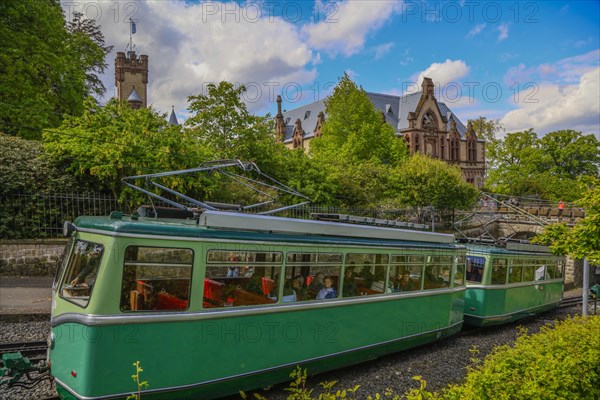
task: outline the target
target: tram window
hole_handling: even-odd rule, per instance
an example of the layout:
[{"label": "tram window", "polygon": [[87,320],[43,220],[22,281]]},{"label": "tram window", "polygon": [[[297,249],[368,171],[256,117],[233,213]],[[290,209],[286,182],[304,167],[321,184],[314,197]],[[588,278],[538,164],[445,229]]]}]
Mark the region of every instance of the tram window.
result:
[{"label": "tram window", "polygon": [[93,290],[103,255],[104,245],[81,240],[77,240],[67,262],[67,269],[63,279],[59,293],[61,297],[82,307],[87,307]]},{"label": "tram window", "polygon": [[550,279],[554,279],[556,275],[556,265],[555,261],[551,260],[548,260],[548,264],[546,266],[546,274],[549,280]]},{"label": "tram window", "polygon": [[540,263],[541,265],[535,267],[535,280],[537,281],[550,279],[548,274],[549,272],[545,264],[545,260],[541,260]]},{"label": "tram window", "polygon": [[526,282],[533,281],[535,276],[535,272],[536,266],[532,265],[525,265],[523,268],[523,282]]},{"label": "tram window", "polygon": [[454,278],[454,286],[457,287],[464,286],[465,284],[466,257],[464,256],[457,256],[456,259],[456,268]]},{"label": "tram window", "polygon": [[278,298],[278,283],[282,260],[282,252],[277,252],[210,250],[207,255],[207,264],[204,282],[203,308],[216,308],[270,304],[276,303]]},{"label": "tram window", "polygon": [[386,278],[389,258],[390,257],[386,254],[356,253],[346,254],[346,271],[353,270],[353,277],[348,278],[343,282],[350,287],[355,286],[354,293],[350,290],[346,289],[344,291],[346,297],[366,295],[373,295],[387,293],[391,293],[392,289]]},{"label": "tram window", "polygon": [[477,256],[467,256],[466,275],[466,280],[472,282],[481,283],[483,279],[483,274],[485,263],[485,258]]},{"label": "tram window", "polygon": [[516,283],[521,282],[522,278],[522,266],[520,265],[514,265],[514,264],[510,267],[509,278],[509,283]]},{"label": "tram window", "polygon": [[299,301],[324,300],[333,299],[339,297],[340,282],[342,262],[342,253],[287,253],[286,272],[282,299],[283,303]]},{"label": "tram window", "polygon": [[424,282],[424,289],[432,289],[450,287],[450,273],[452,269],[453,262],[453,257],[449,256],[429,256],[425,267]]},{"label": "tram window", "polygon": [[120,307],[121,311],[176,311],[187,310],[189,303],[190,288],[193,258],[193,251],[190,249],[130,246],[125,251]]},{"label": "tram window", "polygon": [[424,261],[424,256],[416,254],[411,254],[407,255],[392,255],[390,262],[390,285],[393,292],[403,292],[420,290],[422,285],[422,273]]},{"label": "tram window", "polygon": [[494,259],[493,262],[491,282],[492,285],[502,285],[506,283],[507,263],[507,259]]}]

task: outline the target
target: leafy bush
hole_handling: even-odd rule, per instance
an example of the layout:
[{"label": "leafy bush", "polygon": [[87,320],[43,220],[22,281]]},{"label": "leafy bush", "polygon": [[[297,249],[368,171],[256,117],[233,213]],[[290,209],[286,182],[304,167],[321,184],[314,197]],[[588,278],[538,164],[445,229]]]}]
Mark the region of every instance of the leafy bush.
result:
[{"label": "leafy bush", "polygon": [[27,140],[0,133],[0,175],[0,195],[11,193],[41,193],[74,191],[84,189],[84,187],[70,175],[64,173],[60,167],[54,164],[45,157],[42,145],[39,141]]},{"label": "leafy bush", "polygon": [[482,364],[471,368],[464,384],[451,386],[441,393],[441,398],[449,399],[600,399],[600,317],[576,317],[556,323],[555,327],[543,326],[539,334],[527,335],[525,330],[521,333],[513,347],[506,345],[495,348],[492,354],[488,355]]}]

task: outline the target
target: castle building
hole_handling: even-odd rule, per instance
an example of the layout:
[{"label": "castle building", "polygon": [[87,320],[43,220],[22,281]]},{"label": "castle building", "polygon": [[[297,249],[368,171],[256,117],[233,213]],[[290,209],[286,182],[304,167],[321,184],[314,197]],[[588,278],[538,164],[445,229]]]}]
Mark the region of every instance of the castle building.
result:
[{"label": "castle building", "polygon": [[[422,91],[399,96],[367,92],[367,95],[375,107],[380,111],[385,122],[394,128],[398,137],[406,142],[411,154],[422,153],[460,167],[465,181],[480,188],[484,185],[485,162],[485,141],[477,137],[470,122],[465,126],[445,103],[437,101],[434,94],[434,84],[430,78],[423,78]],[[282,111],[282,99],[278,95],[277,100],[278,111],[275,118],[275,128],[277,140],[284,143],[290,149],[301,148],[308,152],[310,148],[310,142],[313,138],[321,136],[322,125],[327,121],[324,99],[289,111]]]},{"label": "castle building", "polygon": [[134,50],[126,52],[118,52],[115,61],[115,82],[117,90],[117,98],[120,100],[127,100],[133,108],[147,107],[148,62],[148,55],[143,55],[137,56]]}]

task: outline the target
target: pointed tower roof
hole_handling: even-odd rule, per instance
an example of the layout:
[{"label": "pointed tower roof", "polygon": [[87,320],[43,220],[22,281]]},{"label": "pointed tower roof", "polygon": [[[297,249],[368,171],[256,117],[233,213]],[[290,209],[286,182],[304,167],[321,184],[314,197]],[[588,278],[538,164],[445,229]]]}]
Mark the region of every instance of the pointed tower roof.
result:
[{"label": "pointed tower roof", "polygon": [[127,100],[129,102],[142,102],[141,98],[140,98],[135,89],[135,87],[134,87]]},{"label": "pointed tower roof", "polygon": [[179,125],[176,115],[174,111],[174,106],[172,106],[172,109],[168,123],[170,125],[176,126]]}]

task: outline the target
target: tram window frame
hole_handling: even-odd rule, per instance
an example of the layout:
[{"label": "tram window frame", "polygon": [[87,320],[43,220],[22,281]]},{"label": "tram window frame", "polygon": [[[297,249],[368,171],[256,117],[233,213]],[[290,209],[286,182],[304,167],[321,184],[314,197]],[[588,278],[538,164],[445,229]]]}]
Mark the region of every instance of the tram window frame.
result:
[{"label": "tram window frame", "polygon": [[[60,286],[59,297],[84,309],[88,306],[91,298],[104,256],[104,245],[100,243],[79,239],[74,242],[73,247],[68,256],[65,269]],[[76,278],[79,281],[73,284]]]},{"label": "tram window frame", "polygon": [[[491,285],[502,285],[506,284],[507,280],[507,270],[508,260],[505,258],[494,258],[492,262]],[[504,269],[501,275],[498,268]],[[503,276],[503,279],[496,279]]]},{"label": "tram window frame", "polygon": [[345,254],[344,263],[346,269],[352,268],[355,272],[353,282],[356,288],[354,295],[346,291],[347,295],[346,298],[362,296],[379,295],[393,292],[390,286],[388,273],[389,269],[390,258],[389,254],[383,253],[359,252],[350,252]]},{"label": "tram window frame", "polygon": [[452,276],[451,276],[454,263],[453,257],[446,255],[428,255],[426,259],[423,276],[423,286],[424,290],[448,289],[452,284]]},{"label": "tram window frame", "polygon": [[533,260],[526,260],[523,266],[522,282],[531,282],[535,281],[535,272],[536,268],[535,261]]},{"label": "tram window frame", "polygon": [[[343,253],[333,252],[311,252],[295,251],[286,253],[285,280],[283,285],[282,302],[286,303],[336,299],[341,297],[342,283],[343,277],[342,273],[343,259]],[[327,278],[331,279],[333,292],[324,287],[324,282]]]},{"label": "tram window frame", "polygon": [[[131,245],[125,248],[121,281],[121,298],[119,307],[121,312],[126,313],[155,312],[180,312],[189,310],[191,298],[191,287],[193,275],[195,254],[193,249],[185,247],[175,247]],[[126,281],[127,276],[132,276],[133,280]],[[134,248],[137,250],[134,257]]]},{"label": "tram window frame", "polygon": [[[392,254],[390,257],[390,266],[389,268],[390,284],[392,292],[397,293],[417,291],[422,290],[423,278],[423,268],[425,260],[425,256],[422,254]],[[406,274],[408,274],[409,282],[408,286],[402,280]]]},{"label": "tram window frame", "polygon": [[209,249],[206,253],[206,264],[202,294],[203,298],[202,307],[208,310],[217,310],[228,309],[232,307],[269,306],[277,303],[279,298],[280,275],[283,262],[283,251],[269,251],[258,249],[243,250],[219,249]]},{"label": "tram window frame", "polygon": [[466,285],[466,255],[455,256],[456,267],[455,268],[454,283],[454,287],[462,287]]},{"label": "tram window frame", "polygon": [[[483,283],[483,280],[485,272],[486,258],[482,256],[467,255],[466,268],[466,278],[467,282],[478,283]],[[472,272],[468,271],[471,266]]]}]

